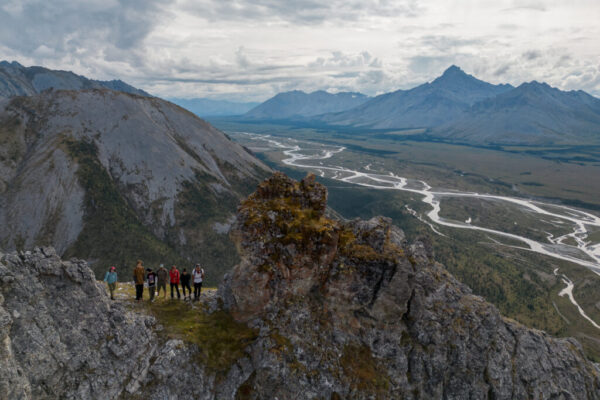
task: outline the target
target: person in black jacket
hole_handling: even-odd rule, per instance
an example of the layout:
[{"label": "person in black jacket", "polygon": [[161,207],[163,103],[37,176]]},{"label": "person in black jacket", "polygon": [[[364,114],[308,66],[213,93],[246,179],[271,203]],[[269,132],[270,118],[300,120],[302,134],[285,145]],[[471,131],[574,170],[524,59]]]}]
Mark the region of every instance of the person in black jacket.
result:
[{"label": "person in black jacket", "polygon": [[[184,299],[188,298],[191,299],[191,287],[190,283],[191,279],[191,275],[189,274],[185,268],[184,268],[180,278],[182,286],[183,293]],[[186,287],[188,295],[186,297]]]},{"label": "person in black jacket", "polygon": [[157,278],[156,274],[152,269],[148,268],[146,269],[147,273],[147,279],[148,289],[150,296],[150,301],[152,302],[154,301]]}]

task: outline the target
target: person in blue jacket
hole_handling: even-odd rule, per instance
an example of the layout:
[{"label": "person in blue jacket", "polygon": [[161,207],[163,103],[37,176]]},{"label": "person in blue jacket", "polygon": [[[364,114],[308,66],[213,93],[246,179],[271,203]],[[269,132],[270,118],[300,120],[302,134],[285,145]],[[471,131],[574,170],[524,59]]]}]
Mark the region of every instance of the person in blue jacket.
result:
[{"label": "person in blue jacket", "polygon": [[112,266],[111,266],[109,270],[105,273],[104,281],[107,282],[108,288],[110,293],[110,297],[113,301],[114,299],[114,292],[116,289],[116,283],[118,278],[117,276],[116,267]]}]

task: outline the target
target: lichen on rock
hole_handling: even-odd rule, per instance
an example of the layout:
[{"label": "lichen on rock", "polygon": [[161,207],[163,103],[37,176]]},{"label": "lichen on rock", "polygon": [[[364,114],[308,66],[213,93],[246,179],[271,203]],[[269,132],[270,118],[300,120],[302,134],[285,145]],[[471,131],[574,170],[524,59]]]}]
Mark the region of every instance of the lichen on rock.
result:
[{"label": "lichen on rock", "polygon": [[279,172],[261,184],[240,207],[231,234],[240,252],[241,262],[226,277],[220,289],[223,304],[238,320],[260,328],[263,337],[275,337],[269,357],[254,357],[256,367],[243,389],[249,393],[248,386],[261,387],[261,392],[245,398],[293,397],[300,393],[302,398],[392,398],[415,399],[454,398],[567,398],[600,399],[600,383],[597,367],[586,360],[579,344],[572,339],[555,339],[502,318],[497,309],[452,277],[433,257],[430,244],[425,241],[408,244],[403,233],[386,218],[379,217],[366,221],[337,221],[325,217],[327,191],[311,174],[299,183]]}]

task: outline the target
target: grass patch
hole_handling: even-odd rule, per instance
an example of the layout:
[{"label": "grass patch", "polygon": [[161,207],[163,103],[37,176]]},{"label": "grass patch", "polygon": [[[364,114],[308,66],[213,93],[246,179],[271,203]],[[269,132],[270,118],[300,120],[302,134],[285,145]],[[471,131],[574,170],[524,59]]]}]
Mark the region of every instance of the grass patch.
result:
[{"label": "grass patch", "polygon": [[[197,345],[198,349],[197,363],[206,366],[210,371],[220,375],[226,373],[235,361],[245,356],[245,350],[258,336],[258,331],[234,320],[228,312],[220,310],[210,314],[206,312],[201,303],[193,305],[185,301],[159,297],[152,304],[148,300],[148,289],[144,288],[144,301],[140,303],[135,303],[135,286],[130,283],[119,283],[117,287],[116,298],[125,302],[136,312],[143,312],[154,316],[164,329],[159,333],[168,339],[179,339],[187,343]],[[203,293],[216,290],[216,288],[203,288]]]},{"label": "grass patch", "polygon": [[244,350],[258,337],[258,331],[234,320],[228,312],[220,310],[210,314],[198,307],[194,308],[185,302],[173,300],[159,301],[147,306],[149,310],[165,328],[164,333],[171,339],[175,338],[198,346],[199,350],[197,361],[213,372],[225,374],[236,361],[246,355]]}]

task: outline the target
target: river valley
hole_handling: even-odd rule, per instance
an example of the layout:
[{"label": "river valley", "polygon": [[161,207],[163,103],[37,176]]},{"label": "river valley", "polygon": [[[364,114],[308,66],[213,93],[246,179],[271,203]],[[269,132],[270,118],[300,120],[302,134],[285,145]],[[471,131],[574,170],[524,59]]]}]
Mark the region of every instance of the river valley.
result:
[{"label": "river valley", "polygon": [[[234,136],[242,140],[252,150],[257,152],[278,151],[282,153],[281,161],[284,165],[311,171],[321,177],[377,190],[403,191],[417,195],[422,203],[428,205],[428,211],[420,213],[405,205],[409,212],[431,228],[435,235],[446,235],[445,228],[477,231],[498,244],[547,256],[582,266],[600,276],[600,241],[597,234],[600,230],[600,218],[590,212],[563,205],[530,199],[448,189],[436,189],[423,180],[405,178],[397,171],[375,170],[372,164],[347,166],[340,159],[346,147],[271,135],[242,132],[235,132]],[[451,201],[474,201],[486,203],[486,207],[501,208],[518,216],[512,224],[516,225],[534,219],[536,223],[535,235],[518,234],[481,219],[476,215],[468,215],[463,221],[444,216],[445,204],[449,205]],[[600,329],[598,324],[589,317],[577,303],[572,295],[574,283],[562,273],[561,279],[567,286],[558,296],[567,296],[582,316],[596,328]]]}]

